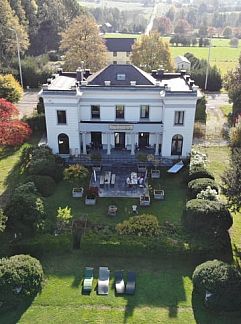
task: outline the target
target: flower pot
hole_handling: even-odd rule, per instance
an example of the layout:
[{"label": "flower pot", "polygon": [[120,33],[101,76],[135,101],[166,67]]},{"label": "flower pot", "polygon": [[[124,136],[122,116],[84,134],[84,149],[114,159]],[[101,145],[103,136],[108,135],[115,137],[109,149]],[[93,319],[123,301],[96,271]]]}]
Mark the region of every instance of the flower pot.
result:
[{"label": "flower pot", "polygon": [[72,197],[77,198],[79,198],[83,196],[84,189],[82,187],[76,188],[78,187],[72,189]]},{"label": "flower pot", "polygon": [[96,203],[96,198],[94,198],[86,196],[85,199],[85,205],[95,205]]},{"label": "flower pot", "polygon": [[146,195],[141,195],[140,198],[140,206],[149,206],[150,204],[150,196]]},{"label": "flower pot", "polygon": [[160,170],[152,169],[151,172],[151,177],[152,179],[156,179],[160,178]]},{"label": "flower pot", "polygon": [[145,173],[146,171],[147,170],[145,165],[139,164],[138,163],[137,169],[138,173]]},{"label": "flower pot", "polygon": [[164,200],[164,190],[154,189],[154,199],[160,200]]}]

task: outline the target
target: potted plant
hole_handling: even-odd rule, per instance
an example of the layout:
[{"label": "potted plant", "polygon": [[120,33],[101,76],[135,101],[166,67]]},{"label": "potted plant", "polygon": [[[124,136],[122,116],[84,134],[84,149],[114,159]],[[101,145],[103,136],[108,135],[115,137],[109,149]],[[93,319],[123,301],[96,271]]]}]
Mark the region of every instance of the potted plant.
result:
[{"label": "potted plant", "polygon": [[140,206],[149,206],[150,204],[150,196],[148,194],[144,194],[140,196]]},{"label": "potted plant", "polygon": [[89,173],[88,169],[83,166],[79,164],[73,164],[75,165],[71,165],[64,170],[64,179],[69,182],[74,184],[74,186],[72,190],[72,196],[75,198],[82,197],[83,195],[84,190],[82,186],[81,185],[82,182],[88,177]]},{"label": "potted plant", "polygon": [[159,159],[156,158],[153,154],[149,154],[148,157],[148,161],[151,161],[154,166],[154,169],[151,169],[151,177],[152,179],[156,179],[160,178],[160,170],[157,169],[157,166],[158,168],[160,162]]},{"label": "potted plant", "polygon": [[165,195],[164,190],[160,189],[154,189],[153,196],[154,194],[154,199],[160,200],[164,200]]},{"label": "potted plant", "polygon": [[98,197],[99,191],[98,187],[89,187],[86,191],[85,204],[88,205],[95,205],[96,203],[96,198]]}]

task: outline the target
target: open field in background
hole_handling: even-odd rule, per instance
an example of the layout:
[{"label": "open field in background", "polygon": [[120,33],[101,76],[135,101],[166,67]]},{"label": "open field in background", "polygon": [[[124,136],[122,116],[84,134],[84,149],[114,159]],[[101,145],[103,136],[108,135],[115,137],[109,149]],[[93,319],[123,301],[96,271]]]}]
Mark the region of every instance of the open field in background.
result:
[{"label": "open field in background", "polygon": [[[229,45],[229,39],[212,39],[212,45],[210,57],[210,65],[217,65],[218,68],[224,76],[229,70],[233,69],[237,66],[239,57],[241,52],[241,40],[238,48],[231,48]],[[196,46],[192,47],[192,46],[188,47],[178,46],[179,47],[174,46],[170,46],[171,55],[173,59],[179,55],[183,55],[188,52],[192,53],[195,56],[200,59],[208,59],[208,47],[200,47]],[[119,38],[117,37],[126,38],[133,38],[140,36],[139,34],[126,34],[110,33],[105,35],[106,38]],[[164,37],[165,40],[169,41],[170,37]]]}]

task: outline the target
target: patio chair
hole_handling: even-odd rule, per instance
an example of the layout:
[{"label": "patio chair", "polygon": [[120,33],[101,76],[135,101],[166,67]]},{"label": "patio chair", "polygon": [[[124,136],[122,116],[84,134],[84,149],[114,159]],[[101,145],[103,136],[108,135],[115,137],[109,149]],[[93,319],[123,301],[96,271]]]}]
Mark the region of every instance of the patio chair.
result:
[{"label": "patio chair", "polygon": [[93,278],[93,270],[95,270],[91,267],[85,267],[84,274],[83,288],[83,292],[91,292],[92,288]]},{"label": "patio chair", "polygon": [[125,291],[125,286],[123,278],[123,271],[116,271],[115,274],[115,289],[117,294],[123,294]]},{"label": "patio chair", "polygon": [[110,269],[109,271],[108,267],[99,267],[99,271],[98,286],[98,294],[101,295],[108,295],[109,289],[109,283]]},{"label": "patio chair", "polygon": [[134,272],[128,272],[127,276],[127,280],[125,292],[126,294],[133,295],[135,293],[136,283],[136,273]]}]

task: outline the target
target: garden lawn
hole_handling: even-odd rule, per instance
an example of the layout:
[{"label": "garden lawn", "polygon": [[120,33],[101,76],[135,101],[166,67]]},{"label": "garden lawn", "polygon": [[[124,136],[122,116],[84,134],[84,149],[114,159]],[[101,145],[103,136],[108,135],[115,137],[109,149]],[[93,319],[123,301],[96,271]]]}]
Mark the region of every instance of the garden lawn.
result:
[{"label": "garden lawn", "polygon": [[[101,223],[116,224],[133,215],[131,205],[138,205],[138,213],[141,214],[145,213],[152,214],[158,217],[160,223],[164,223],[166,221],[173,223],[180,224],[180,220],[185,202],[186,192],[186,188],[183,177],[183,173],[181,173],[174,175],[167,174],[165,167],[161,171],[161,178],[153,181],[148,180],[152,188],[160,188],[165,190],[165,200],[163,201],[154,200],[151,195],[151,207],[139,207],[139,199],[127,198],[97,198],[97,204],[94,206],[86,206],[84,203],[84,198],[72,198],[72,185],[64,181],[58,184],[56,191],[53,195],[45,199],[47,213],[51,223],[55,223],[55,219],[58,207],[70,207],[74,218],[84,216],[94,223]],[[108,205],[116,205],[118,208],[117,217],[107,217]]]},{"label": "garden lawn", "polygon": [[[234,314],[229,315],[209,313],[194,300],[192,304],[192,289],[191,276],[195,265],[186,261],[165,259],[129,258],[84,257],[76,251],[70,254],[42,260],[47,279],[41,295],[37,296],[30,307],[25,309],[18,309],[11,313],[0,315],[0,323],[74,323],[138,323],[160,323],[164,324],[175,323],[185,324],[198,322],[203,324],[210,323],[214,324],[239,323],[239,317]],[[126,272],[132,270],[137,272],[137,288],[134,296],[115,296],[113,274],[116,269],[122,269]],[[95,289],[97,282],[99,266],[108,266],[111,271],[110,291],[108,296],[98,296]],[[94,289],[90,295],[81,295],[81,289],[83,270],[86,265],[95,267],[94,278]],[[192,307],[194,305],[194,313]]]}]

